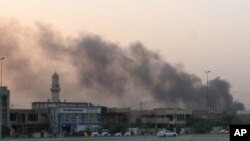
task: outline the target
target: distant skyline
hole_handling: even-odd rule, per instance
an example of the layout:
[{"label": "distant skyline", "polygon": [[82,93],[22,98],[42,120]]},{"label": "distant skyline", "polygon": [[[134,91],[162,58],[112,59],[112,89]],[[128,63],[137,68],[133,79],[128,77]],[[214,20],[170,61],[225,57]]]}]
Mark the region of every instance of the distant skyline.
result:
[{"label": "distant skyline", "polygon": [[[206,77],[205,70],[210,70],[209,78],[214,80],[217,76],[230,82],[231,86],[231,92],[235,98],[244,103],[247,109],[250,109],[250,92],[249,88],[250,82],[250,48],[250,1],[246,0],[222,0],[218,1],[214,0],[160,0],[156,1],[136,0],[126,0],[122,1],[112,0],[45,0],[41,1],[35,0],[27,0],[23,1],[17,0],[0,0],[0,20],[5,19],[12,19],[17,20],[21,25],[32,26],[37,23],[51,24],[53,28],[57,29],[65,35],[76,36],[81,33],[85,33],[96,34],[107,40],[120,44],[123,48],[129,46],[132,42],[139,41],[143,43],[148,49],[158,52],[167,61],[183,69],[188,73],[192,73],[198,76],[202,79],[204,84],[206,83]],[[5,57],[0,51],[0,57]],[[4,86],[6,81],[3,81]]]}]

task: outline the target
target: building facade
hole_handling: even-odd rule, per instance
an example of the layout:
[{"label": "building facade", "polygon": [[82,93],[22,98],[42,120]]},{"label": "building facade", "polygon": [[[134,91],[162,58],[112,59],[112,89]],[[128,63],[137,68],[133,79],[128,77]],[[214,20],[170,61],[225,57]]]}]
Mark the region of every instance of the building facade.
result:
[{"label": "building facade", "polygon": [[49,99],[47,102],[33,102],[32,105],[32,110],[39,111],[47,111],[50,132],[54,134],[56,134],[64,132],[70,133],[77,132],[84,130],[88,128],[92,129],[95,128],[100,128],[102,124],[101,107],[92,105],[91,103],[77,102],[61,102],[59,93],[61,89],[60,86],[59,80],[59,76],[56,72],[52,75],[51,94],[51,103]]},{"label": "building facade", "polygon": [[10,99],[10,92],[7,87],[0,87],[0,99],[1,103],[0,108],[1,112],[0,110],[0,117],[1,121],[0,126],[1,127],[0,130],[0,136],[1,138],[3,134],[4,136],[6,131],[10,126],[9,119]]},{"label": "building facade", "polygon": [[32,105],[32,110],[38,111],[47,110],[49,126],[50,130],[53,134],[56,134],[64,132],[70,133],[82,131],[86,130],[88,128],[93,130],[96,128],[100,128],[102,125],[102,117],[101,113],[102,111],[100,106],[95,106],[90,103],[72,102],[33,102]]},{"label": "building facade", "polygon": [[[41,131],[46,131],[54,134],[58,134],[63,132],[72,133],[82,131],[87,129],[87,128],[91,129],[100,128],[102,125],[102,114],[101,116],[102,111],[100,106],[95,106],[90,103],[78,102],[61,102],[59,93],[60,91],[59,75],[55,72],[52,76],[51,93],[51,101],[49,100],[46,102],[32,102],[32,109],[12,109],[10,115],[11,126],[14,131],[19,134],[24,134],[36,132]],[[6,95],[9,92],[5,90],[5,97],[2,98],[2,100],[5,100],[3,108],[3,113],[6,113],[5,108],[6,110]],[[6,119],[10,119],[3,116],[3,119],[7,125]],[[9,114],[4,114],[7,115]]]},{"label": "building facade", "polygon": [[172,128],[176,126],[184,126],[187,124],[187,120],[191,117],[193,111],[184,109],[176,108],[158,108],[150,110],[132,110],[129,108],[107,108],[107,109],[104,116],[104,124],[109,123],[116,125],[121,124],[119,125],[124,124],[129,126],[132,125],[136,125],[138,121],[140,121],[143,127],[162,128]]},{"label": "building facade", "polygon": [[103,113],[104,121],[103,119],[104,124],[109,124],[116,125],[117,127],[118,123],[120,126],[121,124],[125,125],[129,125],[130,123],[130,119],[131,109],[129,108],[107,108],[106,106],[104,111],[103,109]]},{"label": "building facade", "polygon": [[26,134],[26,135],[38,132],[45,131],[49,131],[49,125],[47,111],[41,111],[43,110],[38,111],[30,109],[11,109],[10,112],[10,121],[12,129],[13,134],[17,135],[21,135]]},{"label": "building facade", "polygon": [[[146,110],[142,111],[140,118],[143,124],[150,126],[148,127],[161,128],[172,128],[178,126],[182,126],[184,127],[187,123],[187,121],[190,117],[193,111],[184,109],[176,108],[155,108],[157,109],[150,110]],[[133,117],[132,121],[136,120],[136,116],[133,116],[135,114],[132,114],[132,118]]]}]

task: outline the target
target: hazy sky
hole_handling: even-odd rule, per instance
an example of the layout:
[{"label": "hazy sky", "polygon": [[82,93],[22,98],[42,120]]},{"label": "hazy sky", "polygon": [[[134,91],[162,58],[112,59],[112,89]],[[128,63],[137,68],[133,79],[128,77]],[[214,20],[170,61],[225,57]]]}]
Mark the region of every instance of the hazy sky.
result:
[{"label": "hazy sky", "polygon": [[152,0],[58,0],[0,0],[0,18],[4,18],[8,19],[13,18],[26,25],[32,25],[37,22],[41,22],[53,25],[53,27],[65,34],[74,36],[81,32],[86,32],[100,35],[105,39],[118,43],[125,47],[135,41],[140,41],[151,50],[159,52],[168,61],[174,64],[181,64],[186,71],[199,76],[205,81],[205,75],[204,70],[212,70],[208,77],[213,78],[218,76],[229,81],[232,86],[232,92],[235,98],[246,104],[246,108],[250,110],[250,89],[249,91],[250,77],[250,4],[250,0]]}]

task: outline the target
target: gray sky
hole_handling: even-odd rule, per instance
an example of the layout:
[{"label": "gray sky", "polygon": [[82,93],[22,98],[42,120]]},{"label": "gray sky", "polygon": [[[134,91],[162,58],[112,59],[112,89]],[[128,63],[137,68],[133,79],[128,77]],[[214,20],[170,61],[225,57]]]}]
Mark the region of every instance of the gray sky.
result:
[{"label": "gray sky", "polygon": [[229,81],[232,86],[232,92],[235,98],[241,101],[245,104],[247,109],[250,109],[250,92],[249,88],[250,80],[250,62],[248,61],[250,58],[250,1],[246,0],[158,0],[156,1],[138,0],[44,0],[40,1],[36,0],[27,0],[23,1],[17,0],[0,0],[0,18],[8,19],[12,18],[26,25],[32,25],[37,22],[49,23],[66,35],[74,36],[81,32],[93,33],[100,35],[105,39],[118,43],[124,47],[128,46],[131,42],[140,41],[151,50],[159,52],[167,61],[177,65],[181,65],[188,72],[197,75],[205,82],[205,75],[204,70],[208,69],[211,70],[209,77],[214,78],[218,76]]}]

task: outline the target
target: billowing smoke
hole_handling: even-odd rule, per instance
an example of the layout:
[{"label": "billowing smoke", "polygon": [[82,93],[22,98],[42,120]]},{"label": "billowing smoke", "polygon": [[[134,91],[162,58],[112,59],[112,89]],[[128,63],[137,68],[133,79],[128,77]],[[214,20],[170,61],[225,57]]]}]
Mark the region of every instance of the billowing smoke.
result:
[{"label": "billowing smoke", "polygon": [[[96,35],[84,34],[80,34],[76,37],[66,37],[50,25],[38,23],[33,26],[26,26],[20,25],[16,20],[0,20],[0,56],[6,57],[3,63],[4,69],[3,82],[11,89],[11,102],[15,108],[22,107],[26,107],[33,101],[44,101],[51,96],[49,89],[51,81],[51,76],[54,71],[58,72],[60,76],[62,89],[61,94],[61,99],[65,98],[69,101],[79,101],[92,102],[96,104],[111,106],[134,106],[141,102],[150,103],[156,107],[162,106],[173,107],[178,107],[201,110],[206,108],[206,85],[202,84],[201,79],[194,75],[186,72],[162,59],[159,54],[148,49],[141,42],[136,42],[125,48],[121,48],[118,44],[107,41]],[[244,105],[236,100],[235,102],[230,92],[230,83],[219,78],[209,81],[209,102],[213,111],[229,111],[239,109],[244,109]]]}]

